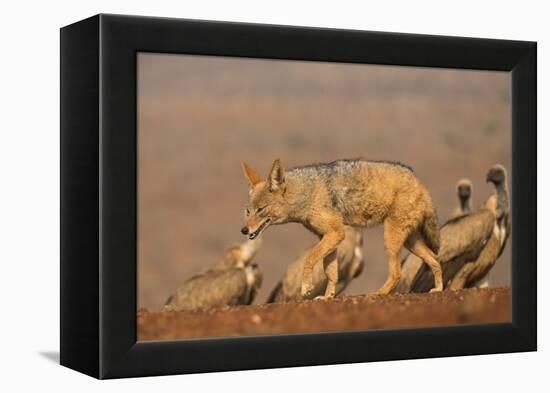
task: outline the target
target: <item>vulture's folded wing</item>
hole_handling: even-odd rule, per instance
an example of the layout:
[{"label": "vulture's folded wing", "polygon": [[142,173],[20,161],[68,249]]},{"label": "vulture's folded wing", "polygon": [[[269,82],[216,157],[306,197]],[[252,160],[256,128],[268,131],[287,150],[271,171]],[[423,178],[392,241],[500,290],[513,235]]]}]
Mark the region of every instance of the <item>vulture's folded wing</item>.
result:
[{"label": "vulture's folded wing", "polygon": [[246,276],[244,270],[239,268],[233,268],[225,270],[212,270],[200,275],[193,277],[184,283],[171,297],[168,305],[175,310],[188,310],[207,309],[215,306],[230,305],[238,304],[240,298],[245,294],[247,289]]},{"label": "vulture's folded wing", "polygon": [[[444,287],[448,282],[462,267],[466,262],[476,260],[492,233],[495,222],[495,216],[489,209],[481,209],[471,214],[455,218],[449,221],[441,228],[440,235],[441,248],[438,256],[443,272]],[[431,271],[425,263],[419,270],[411,286],[411,292],[428,292],[434,285],[434,279]]]}]

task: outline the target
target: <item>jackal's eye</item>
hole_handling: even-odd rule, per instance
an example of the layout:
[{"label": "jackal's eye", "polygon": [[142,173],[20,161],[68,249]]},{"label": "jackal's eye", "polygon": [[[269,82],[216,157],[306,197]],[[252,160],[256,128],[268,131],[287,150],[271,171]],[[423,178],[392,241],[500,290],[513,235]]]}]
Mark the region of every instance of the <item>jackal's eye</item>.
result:
[{"label": "jackal's eye", "polygon": [[257,210],[258,213],[260,213],[266,208],[264,207],[259,207]]},{"label": "jackal's eye", "polygon": [[247,216],[251,213],[250,212],[249,208],[247,208],[246,207],[245,212]]}]

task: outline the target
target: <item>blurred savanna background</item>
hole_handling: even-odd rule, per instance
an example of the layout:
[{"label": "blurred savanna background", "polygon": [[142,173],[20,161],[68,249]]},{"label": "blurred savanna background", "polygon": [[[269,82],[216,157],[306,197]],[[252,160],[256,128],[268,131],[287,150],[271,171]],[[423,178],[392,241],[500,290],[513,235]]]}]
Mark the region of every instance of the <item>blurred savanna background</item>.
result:
[{"label": "blurred savanna background", "polygon": [[[220,258],[228,246],[246,240],[240,233],[248,194],[240,163],[244,160],[265,177],[274,158],[281,158],[286,167],[351,158],[401,161],[411,166],[430,192],[443,225],[458,202],[455,190],[456,180],[465,177],[473,180],[475,209],[493,192],[492,186],[485,183],[485,175],[491,164],[500,163],[510,170],[510,73],[502,72],[253,59],[222,57],[139,53],[138,59],[138,307],[157,309],[184,280],[208,268]],[[263,284],[255,303],[263,303],[288,266],[317,239],[298,223],[271,227],[264,232],[264,242],[255,260],[264,272]],[[376,291],[386,279],[387,265],[383,248],[382,231],[382,227],[365,230],[365,270],[346,290],[347,295]],[[510,285],[510,249],[509,245],[490,274],[491,285]]]}]

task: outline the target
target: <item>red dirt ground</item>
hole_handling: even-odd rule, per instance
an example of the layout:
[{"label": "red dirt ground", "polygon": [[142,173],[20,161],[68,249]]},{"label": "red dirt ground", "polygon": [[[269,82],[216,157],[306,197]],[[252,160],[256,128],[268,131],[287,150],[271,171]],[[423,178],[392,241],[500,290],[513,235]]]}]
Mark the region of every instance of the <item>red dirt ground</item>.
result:
[{"label": "red dirt ground", "polygon": [[510,291],[508,287],[483,289],[469,289],[429,294],[407,294],[348,296],[343,296],[327,301],[303,301],[299,302],[213,308],[206,311],[184,312],[139,310],[137,317],[138,340],[152,340],[184,338],[261,335],[286,333],[339,331],[343,330],[435,326],[461,324],[505,322],[510,320]]}]

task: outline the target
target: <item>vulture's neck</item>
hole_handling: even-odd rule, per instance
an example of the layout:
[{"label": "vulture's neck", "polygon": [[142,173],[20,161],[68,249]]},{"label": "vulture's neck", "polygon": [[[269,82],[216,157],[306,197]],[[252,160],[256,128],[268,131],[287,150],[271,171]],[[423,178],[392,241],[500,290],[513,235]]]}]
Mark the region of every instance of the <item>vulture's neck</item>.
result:
[{"label": "vulture's neck", "polygon": [[469,214],[470,213],[472,209],[471,202],[471,198],[467,198],[463,199],[460,199],[460,208],[461,212],[465,214]]},{"label": "vulture's neck", "polygon": [[497,217],[501,217],[508,212],[509,204],[509,195],[507,185],[505,181],[496,186],[497,206]]}]

